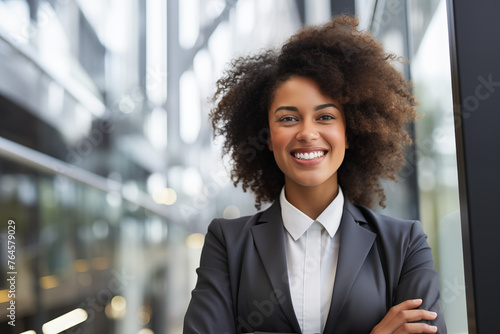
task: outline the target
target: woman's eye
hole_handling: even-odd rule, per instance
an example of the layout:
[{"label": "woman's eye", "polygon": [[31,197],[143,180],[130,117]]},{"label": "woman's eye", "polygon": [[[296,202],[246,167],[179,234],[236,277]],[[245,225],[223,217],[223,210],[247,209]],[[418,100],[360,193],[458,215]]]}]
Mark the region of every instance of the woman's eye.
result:
[{"label": "woman's eye", "polygon": [[282,118],[279,120],[282,122],[293,122],[297,120],[295,117],[290,116],[286,116]]},{"label": "woman's eye", "polygon": [[330,115],[323,115],[321,116],[320,116],[318,120],[331,120],[336,118]]}]

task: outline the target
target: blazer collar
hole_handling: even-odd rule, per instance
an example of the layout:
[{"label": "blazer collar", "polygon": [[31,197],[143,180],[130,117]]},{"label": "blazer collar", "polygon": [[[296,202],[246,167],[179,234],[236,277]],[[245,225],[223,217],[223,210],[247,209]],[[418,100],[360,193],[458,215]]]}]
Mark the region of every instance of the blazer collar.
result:
[{"label": "blazer collar", "polygon": [[278,199],[268,209],[264,211],[258,221],[260,223],[252,227],[251,229],[256,247],[273,288],[274,292],[278,292],[285,297],[284,301],[280,305],[291,326],[296,334],[301,332],[300,326],[294,312],[290,291],[286,259],[285,230],[281,216],[281,208]]},{"label": "blazer collar", "polygon": [[344,206],[344,211],[340,226],[340,242],[338,262],[331,304],[328,317],[324,331],[326,333],[331,333],[335,332],[335,326],[337,319],[350,291],[352,285],[376,238],[376,234],[361,225],[366,224],[366,220],[358,208],[355,207],[350,201],[346,200]]},{"label": "blazer collar", "polygon": [[[361,226],[367,222],[360,210],[345,198],[343,213],[339,229],[340,237],[339,257],[335,282],[330,309],[324,332],[331,333],[335,331],[335,325],[338,316],[346,300],[352,285],[376,238],[376,234]],[[273,287],[274,291],[280,291],[286,298],[281,306],[295,332],[300,333],[300,326],[294,312],[291,297],[286,260],[285,231],[281,215],[280,200],[276,200],[268,209],[263,212],[258,221],[259,223],[251,228],[257,250]]]}]

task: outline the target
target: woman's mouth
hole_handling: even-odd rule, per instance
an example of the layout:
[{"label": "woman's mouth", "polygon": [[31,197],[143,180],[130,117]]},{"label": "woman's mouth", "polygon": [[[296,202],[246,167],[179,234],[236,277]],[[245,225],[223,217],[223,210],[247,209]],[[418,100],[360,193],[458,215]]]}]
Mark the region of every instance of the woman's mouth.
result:
[{"label": "woman's mouth", "polygon": [[298,159],[303,160],[310,160],[318,158],[324,156],[326,152],[324,151],[310,151],[312,152],[300,153],[301,152],[296,152],[292,153],[293,156]]}]

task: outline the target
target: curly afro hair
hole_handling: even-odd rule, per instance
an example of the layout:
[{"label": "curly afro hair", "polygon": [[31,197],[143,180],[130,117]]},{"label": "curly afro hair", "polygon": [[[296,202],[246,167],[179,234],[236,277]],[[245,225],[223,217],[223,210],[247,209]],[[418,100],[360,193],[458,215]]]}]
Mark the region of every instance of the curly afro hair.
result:
[{"label": "curly afro hair", "polygon": [[338,181],[346,198],[356,205],[372,207],[378,198],[378,205],[384,206],[385,196],[381,183],[382,178],[396,181],[397,172],[404,164],[403,148],[412,142],[405,128],[405,123],[416,118],[416,101],[411,92],[411,86],[390,62],[399,59],[394,55],[386,54],[380,44],[367,33],[357,30],[358,19],[340,15],[326,25],[305,28],[290,38],[279,51],[267,50],[258,55],[243,57],[234,60],[222,78],[218,80],[213,98],[215,105],[210,114],[215,136],[224,136],[223,154],[230,156],[232,163],[231,178],[235,186],[240,182],[244,191],[250,190],[256,194],[256,207],[260,209],[261,203],[275,200],[284,184],[284,177],[267,146],[267,139],[269,135],[268,114],[275,90],[284,82],[293,76],[307,77],[315,81],[324,94],[338,100],[343,104],[346,121],[346,130],[349,146],[342,164],[338,171]]}]

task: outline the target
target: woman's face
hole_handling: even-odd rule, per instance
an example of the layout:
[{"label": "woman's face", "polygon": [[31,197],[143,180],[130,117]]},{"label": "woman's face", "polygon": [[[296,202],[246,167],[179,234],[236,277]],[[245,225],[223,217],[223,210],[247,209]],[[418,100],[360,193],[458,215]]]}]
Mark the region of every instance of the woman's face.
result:
[{"label": "woman's face", "polygon": [[314,80],[303,77],[292,77],[277,88],[268,114],[270,133],[268,144],[269,148],[273,153],[278,166],[285,175],[285,186],[326,187],[331,190],[337,190],[337,172],[345,156],[345,151],[348,146],[346,138],[346,125],[343,107],[338,101],[322,93]]}]

